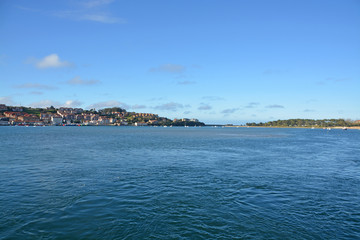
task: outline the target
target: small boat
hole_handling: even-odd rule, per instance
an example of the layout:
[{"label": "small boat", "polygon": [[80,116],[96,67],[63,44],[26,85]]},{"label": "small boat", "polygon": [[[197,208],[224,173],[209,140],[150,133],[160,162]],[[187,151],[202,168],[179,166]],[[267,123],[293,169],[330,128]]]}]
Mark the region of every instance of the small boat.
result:
[{"label": "small boat", "polygon": [[346,127],[341,128],[344,130],[348,130],[348,128]]}]

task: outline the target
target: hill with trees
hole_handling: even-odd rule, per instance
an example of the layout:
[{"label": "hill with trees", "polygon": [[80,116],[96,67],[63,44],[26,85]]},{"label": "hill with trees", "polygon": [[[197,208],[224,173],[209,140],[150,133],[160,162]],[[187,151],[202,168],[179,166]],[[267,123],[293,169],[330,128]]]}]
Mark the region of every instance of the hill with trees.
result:
[{"label": "hill with trees", "polygon": [[275,127],[343,127],[360,126],[360,122],[356,121],[340,119],[324,119],[320,120],[308,119],[290,119],[286,120],[283,120],[271,121],[263,123],[264,122],[256,123],[254,122],[250,123],[246,123],[247,126],[254,126]]}]

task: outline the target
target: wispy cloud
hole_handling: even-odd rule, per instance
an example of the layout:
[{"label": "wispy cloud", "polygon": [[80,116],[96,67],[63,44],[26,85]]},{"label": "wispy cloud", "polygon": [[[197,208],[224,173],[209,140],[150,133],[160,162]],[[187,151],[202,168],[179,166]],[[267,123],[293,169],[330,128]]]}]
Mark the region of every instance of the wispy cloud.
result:
[{"label": "wispy cloud", "polygon": [[41,9],[35,9],[22,6],[17,6],[17,8],[30,12],[37,12],[46,15],[54,16],[55,17],[78,21],[89,21],[110,24],[121,23],[126,23],[126,20],[112,15],[110,12],[111,10],[109,6],[114,0],[92,0],[90,1],[83,1],[79,2],[73,1],[71,5],[71,10],[65,9],[62,10],[48,11]]},{"label": "wispy cloud", "polygon": [[65,106],[68,107],[78,107],[82,105],[83,103],[83,102],[76,100],[68,100],[65,102]]},{"label": "wispy cloud", "polygon": [[39,60],[34,58],[31,58],[26,61],[26,63],[31,64],[40,69],[53,68],[57,68],[70,67],[74,66],[74,64],[67,61],[61,61],[58,55],[56,54],[51,54]]},{"label": "wispy cloud", "polygon": [[203,67],[200,65],[196,64],[192,64],[191,67],[195,69],[200,69]]},{"label": "wispy cloud", "polygon": [[132,105],[131,108],[132,109],[142,109],[146,108],[146,105],[142,105],[134,104],[136,105]]},{"label": "wispy cloud", "polygon": [[311,109],[305,109],[304,112],[317,112],[315,110]]},{"label": "wispy cloud", "polygon": [[221,101],[225,100],[225,98],[216,96],[206,96],[202,97],[202,99],[210,101]]},{"label": "wispy cloud", "polygon": [[181,81],[176,84],[183,85],[189,85],[196,84],[196,82],[194,81]]},{"label": "wispy cloud", "polygon": [[6,61],[7,55],[3,54],[1,54],[0,57],[0,65],[6,65]]},{"label": "wispy cloud", "polygon": [[148,70],[151,72],[160,72],[175,73],[177,74],[184,73],[186,69],[186,67],[182,65],[176,64],[165,64],[157,67],[151,68]]},{"label": "wispy cloud", "polygon": [[221,112],[221,113],[226,114],[231,114],[239,110],[239,108],[228,108],[230,109],[225,109],[222,111]]},{"label": "wispy cloud", "polygon": [[86,10],[79,10],[75,11],[71,10],[68,10],[64,11],[58,11],[51,14],[57,17],[78,21],[90,21],[109,24],[113,24],[117,23],[122,24],[126,23],[126,20],[124,19],[112,16],[110,13],[106,12],[89,12]]},{"label": "wispy cloud", "polygon": [[183,108],[184,106],[182,104],[173,102],[168,102],[170,103],[164,103],[166,104],[159,105],[153,108],[160,110],[171,111],[176,111],[180,108]]},{"label": "wispy cloud", "polygon": [[34,83],[23,83],[25,84],[15,85],[14,88],[25,89],[31,89],[48,90],[53,90],[58,88],[56,87],[42,84]]},{"label": "wispy cloud", "polygon": [[88,0],[90,1],[86,1],[79,3],[83,6],[87,8],[91,8],[107,5],[115,1],[113,0]]},{"label": "wispy cloud", "polygon": [[110,24],[115,23],[125,23],[127,22],[123,19],[115,17],[112,16],[107,13],[93,13],[91,14],[84,14],[80,16],[79,17],[80,20],[86,20],[98,22],[102,23],[106,23]]},{"label": "wispy cloud", "polygon": [[41,12],[41,10],[39,9],[31,8],[18,5],[15,5],[16,8],[26,11],[33,12]]},{"label": "wispy cloud", "polygon": [[44,93],[40,91],[31,91],[30,94],[35,95],[41,95]]},{"label": "wispy cloud", "polygon": [[266,108],[284,108],[284,106],[276,104],[272,104],[274,105],[267,105]]},{"label": "wispy cloud", "polygon": [[345,82],[351,80],[351,78],[343,77],[339,78],[333,77],[329,77],[325,79],[326,81],[335,82]]},{"label": "wispy cloud", "polygon": [[31,107],[38,108],[44,108],[52,106],[57,107],[78,107],[82,105],[83,104],[81,101],[75,100],[68,100],[64,103],[58,101],[48,100],[50,99],[46,99],[44,100],[43,100],[31,103],[29,106]]},{"label": "wispy cloud", "polygon": [[2,104],[11,105],[15,105],[15,103],[12,98],[11,96],[3,96],[5,97],[0,97],[0,103]]},{"label": "wispy cloud", "polygon": [[29,105],[30,107],[39,108],[44,108],[52,106],[57,107],[63,106],[62,105],[61,103],[57,101],[47,100],[42,100],[37,102],[32,103]]},{"label": "wispy cloud", "polygon": [[260,103],[256,102],[250,102],[250,104],[249,102],[247,106],[244,107],[247,108],[253,108],[257,107]]},{"label": "wispy cloud", "polygon": [[271,69],[267,69],[262,72],[264,75],[270,75],[283,73],[281,72],[283,71]]},{"label": "wispy cloud", "polygon": [[128,104],[114,100],[108,100],[110,101],[105,101],[92,104],[87,107],[89,109],[99,109],[109,107],[120,107],[125,109],[129,109],[131,107]]},{"label": "wispy cloud", "polygon": [[316,99],[309,99],[305,102],[308,103],[313,103],[319,101]]},{"label": "wispy cloud", "polygon": [[316,84],[318,85],[322,85],[320,86],[327,84],[323,81],[317,81]]},{"label": "wispy cloud", "polygon": [[353,79],[346,77],[329,77],[325,78],[325,79],[321,81],[317,81],[316,84],[319,85],[325,85],[333,83],[338,83],[351,81]]},{"label": "wispy cloud", "polygon": [[182,114],[186,114],[186,115],[191,113],[191,111],[186,111]]},{"label": "wispy cloud", "polygon": [[68,80],[66,83],[70,85],[83,85],[81,86],[88,85],[94,85],[100,83],[100,81],[98,80],[84,80],[82,79],[78,76],[77,76],[72,79]]},{"label": "wispy cloud", "polygon": [[204,103],[201,103],[201,106],[198,107],[198,110],[210,110],[213,108],[209,105]]}]

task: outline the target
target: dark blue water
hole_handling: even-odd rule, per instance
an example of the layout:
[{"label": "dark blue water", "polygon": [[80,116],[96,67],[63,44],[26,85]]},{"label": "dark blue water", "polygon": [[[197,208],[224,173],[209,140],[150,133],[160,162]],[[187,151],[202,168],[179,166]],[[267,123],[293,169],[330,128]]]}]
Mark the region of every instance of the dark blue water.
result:
[{"label": "dark blue water", "polygon": [[0,127],[0,239],[360,239],[360,130],[269,129],[265,128],[170,128],[124,127]]}]

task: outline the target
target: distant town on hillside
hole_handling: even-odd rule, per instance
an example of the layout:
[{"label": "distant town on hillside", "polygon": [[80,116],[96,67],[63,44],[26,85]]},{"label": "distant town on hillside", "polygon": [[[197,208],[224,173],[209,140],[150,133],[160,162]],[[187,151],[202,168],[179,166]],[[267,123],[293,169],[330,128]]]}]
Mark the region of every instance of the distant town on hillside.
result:
[{"label": "distant town on hillside", "polygon": [[97,126],[107,125],[120,126],[204,126],[205,124],[197,119],[192,118],[192,119],[185,118],[172,120],[165,117],[159,117],[158,114],[129,112],[119,107],[106,108],[98,110],[93,109],[87,110],[80,108],[74,108],[64,107],[56,108],[52,106],[45,108],[36,108],[17,106],[7,106],[4,104],[0,104],[0,125],[15,125],[19,126],[26,125],[36,126],[65,125],[70,126],[74,125]]},{"label": "distant town on hillside", "polygon": [[[205,123],[201,122],[197,119],[193,118],[170,119],[165,117],[161,117],[157,114],[149,113],[144,113],[128,112],[124,109],[119,107],[114,107],[95,110],[96,109],[85,110],[81,108],[76,108],[64,107],[56,108],[52,106],[45,108],[37,108],[18,106],[7,106],[4,104],[0,104],[0,126],[181,126],[186,127],[205,126]],[[244,125],[237,125],[229,124],[223,125],[215,124],[206,126],[221,126],[230,127],[234,126],[253,127],[308,127],[317,128],[340,127],[360,128],[360,120],[330,119],[323,119],[319,120],[309,119],[289,119],[287,120],[280,120],[255,123],[256,122],[247,123]]]}]

